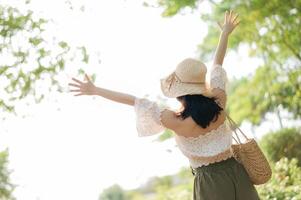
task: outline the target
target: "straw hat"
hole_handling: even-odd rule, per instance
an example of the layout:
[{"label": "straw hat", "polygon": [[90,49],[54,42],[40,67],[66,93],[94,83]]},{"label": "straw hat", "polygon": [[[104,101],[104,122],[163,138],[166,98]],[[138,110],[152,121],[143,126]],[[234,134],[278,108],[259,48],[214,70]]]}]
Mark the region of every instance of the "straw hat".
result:
[{"label": "straw hat", "polygon": [[207,69],[205,65],[201,62],[195,59],[190,58],[186,58],[178,64],[174,72],[173,72],[165,78],[160,79],[161,89],[163,93],[166,97],[176,97],[185,95],[190,94],[201,94],[208,97],[213,97],[209,85],[206,81],[206,75]]}]

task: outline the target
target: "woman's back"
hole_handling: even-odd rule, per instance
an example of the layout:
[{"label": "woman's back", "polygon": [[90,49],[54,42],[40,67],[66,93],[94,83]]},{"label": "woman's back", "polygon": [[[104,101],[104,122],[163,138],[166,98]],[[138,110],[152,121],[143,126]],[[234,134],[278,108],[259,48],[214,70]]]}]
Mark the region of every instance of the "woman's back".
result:
[{"label": "woman's back", "polygon": [[212,121],[207,128],[203,128],[196,123],[192,118],[193,117],[188,117],[185,119],[184,120],[180,119],[179,120],[181,124],[175,131],[177,135],[180,135],[186,137],[197,137],[201,135],[204,135],[214,130],[218,129],[221,125],[225,123],[226,117],[226,115],[224,111],[221,111],[216,121]]},{"label": "woman's back", "polygon": [[232,134],[230,128],[226,122],[225,117],[225,112],[221,112],[218,118],[215,122],[211,122],[209,126],[205,129],[197,125],[191,117],[187,118],[183,121],[183,126],[180,127],[179,130],[175,130],[175,140],[178,146],[181,151],[189,160],[191,166],[195,168],[224,160],[232,156],[230,149],[232,142]]}]

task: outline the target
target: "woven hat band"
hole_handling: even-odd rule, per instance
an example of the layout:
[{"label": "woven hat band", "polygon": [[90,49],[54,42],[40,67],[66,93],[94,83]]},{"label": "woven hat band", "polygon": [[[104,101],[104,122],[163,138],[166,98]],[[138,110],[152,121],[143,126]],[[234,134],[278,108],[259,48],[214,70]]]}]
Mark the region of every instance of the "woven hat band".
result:
[{"label": "woven hat band", "polygon": [[171,86],[174,82],[174,81],[182,83],[195,84],[203,84],[206,82],[193,82],[181,81],[181,79],[177,76],[175,72],[174,71],[166,81],[168,82],[168,89],[169,91]]},{"label": "woven hat band", "polygon": [[181,81],[181,79],[175,74],[177,73],[174,73],[175,77],[182,83],[186,83],[199,84],[203,84],[206,82],[187,82]]}]

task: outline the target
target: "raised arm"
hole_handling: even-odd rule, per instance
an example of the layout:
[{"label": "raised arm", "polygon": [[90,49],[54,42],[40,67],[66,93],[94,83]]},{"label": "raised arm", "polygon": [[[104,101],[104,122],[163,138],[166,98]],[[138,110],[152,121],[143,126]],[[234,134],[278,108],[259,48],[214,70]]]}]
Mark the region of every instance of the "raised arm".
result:
[{"label": "raised arm", "polygon": [[222,66],[226,51],[228,41],[228,37],[230,34],[239,23],[237,20],[238,16],[239,15],[234,15],[233,11],[229,12],[231,13],[227,12],[225,14],[223,25],[219,24],[222,31],[221,32],[217,48],[215,54],[213,65],[210,71],[210,85],[212,92],[217,99],[217,103],[224,109],[225,109],[227,98],[226,90],[227,76],[225,69],[220,66]]},{"label": "raised arm", "polygon": [[78,89],[69,90],[72,92],[79,92],[73,96],[90,95],[98,95],[110,100],[120,103],[131,105],[133,106],[135,102],[135,96],[128,94],[114,91],[98,87],[95,86],[90,79],[86,73],[85,75],[85,79],[86,77],[87,82],[83,82],[74,78],[71,79],[77,83],[69,83],[70,86],[73,86],[77,88]]},{"label": "raised arm", "polygon": [[238,14],[235,15],[232,10],[230,13],[227,11],[226,11],[223,24],[218,23],[221,29],[221,33],[219,39],[218,45],[215,53],[213,66],[220,65],[222,66],[225,55],[227,47],[228,39],[228,37],[235,28],[239,23],[239,21],[237,21],[238,17]]}]

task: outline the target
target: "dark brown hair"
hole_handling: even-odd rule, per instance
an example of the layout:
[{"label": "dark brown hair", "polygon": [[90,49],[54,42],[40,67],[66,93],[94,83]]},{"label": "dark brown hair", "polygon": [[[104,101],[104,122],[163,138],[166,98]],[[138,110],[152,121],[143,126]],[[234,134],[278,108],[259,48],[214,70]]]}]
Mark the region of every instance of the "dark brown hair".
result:
[{"label": "dark brown hair", "polygon": [[216,98],[214,97],[207,97],[200,94],[194,94],[192,95],[187,95],[176,97],[178,101],[182,102],[184,109],[184,110],[179,113],[178,113],[181,118],[184,119],[190,116],[192,117],[195,122],[203,128],[204,128],[208,127],[211,121],[215,122],[218,118],[218,116],[223,109],[215,102]]}]

